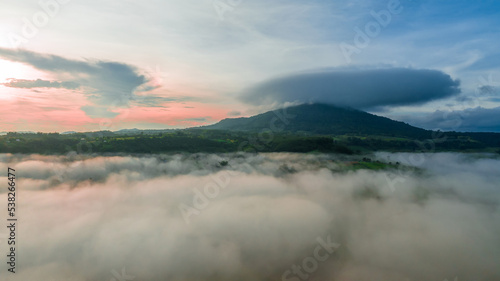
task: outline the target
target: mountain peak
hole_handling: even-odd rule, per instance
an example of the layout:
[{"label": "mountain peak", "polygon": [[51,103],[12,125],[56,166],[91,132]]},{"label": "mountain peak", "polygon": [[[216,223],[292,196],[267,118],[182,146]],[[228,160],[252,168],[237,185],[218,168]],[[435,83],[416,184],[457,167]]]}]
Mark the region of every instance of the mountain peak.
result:
[{"label": "mountain peak", "polygon": [[[408,125],[408,124],[372,114],[356,109],[327,104],[317,103],[311,104],[303,104],[280,109],[267,112],[250,117],[228,118],[221,121],[213,125],[201,127],[205,129],[229,130],[240,131],[257,132],[268,129],[272,130],[274,126],[279,127],[280,132],[285,132],[318,135],[337,135],[342,134],[365,135],[379,135],[392,136],[411,137],[415,138],[424,135],[428,136],[430,131]],[[288,121],[278,124],[277,118],[280,114],[288,116]]]}]

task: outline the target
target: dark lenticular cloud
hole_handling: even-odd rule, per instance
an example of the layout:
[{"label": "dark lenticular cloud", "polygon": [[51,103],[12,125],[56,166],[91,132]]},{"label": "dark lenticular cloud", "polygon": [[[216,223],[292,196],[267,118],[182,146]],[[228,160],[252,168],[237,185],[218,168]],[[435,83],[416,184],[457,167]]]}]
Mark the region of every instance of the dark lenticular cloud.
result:
[{"label": "dark lenticular cloud", "polygon": [[270,103],[301,102],[319,102],[364,109],[377,107],[419,104],[460,94],[460,81],[452,79],[449,75],[437,70],[400,68],[386,68],[384,69],[330,69],[299,73],[266,81],[245,91],[241,98],[245,102],[258,105]]}]

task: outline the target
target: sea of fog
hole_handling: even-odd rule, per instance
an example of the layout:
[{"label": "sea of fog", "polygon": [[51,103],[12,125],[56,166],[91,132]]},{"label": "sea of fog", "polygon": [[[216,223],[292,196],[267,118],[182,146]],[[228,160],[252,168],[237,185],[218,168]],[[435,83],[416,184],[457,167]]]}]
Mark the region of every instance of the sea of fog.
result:
[{"label": "sea of fog", "polygon": [[[500,280],[500,159],[499,155],[444,153],[427,154],[381,153],[365,157],[394,165],[382,170],[353,169],[355,162],[363,158],[320,154],[238,154],[141,155],[137,156],[56,156],[0,154],[0,211],[0,280],[91,281],[160,281],[195,280],[232,281],[297,280],[386,281]],[[7,204],[7,172],[8,166],[16,170],[17,198],[16,274],[7,273],[6,257],[8,253]]]}]

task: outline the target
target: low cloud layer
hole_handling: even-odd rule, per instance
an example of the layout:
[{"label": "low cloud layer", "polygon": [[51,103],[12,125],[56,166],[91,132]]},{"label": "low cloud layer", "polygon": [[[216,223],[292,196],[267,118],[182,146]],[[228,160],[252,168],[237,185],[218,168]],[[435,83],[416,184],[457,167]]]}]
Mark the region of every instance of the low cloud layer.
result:
[{"label": "low cloud layer", "polygon": [[364,109],[379,107],[421,104],[431,101],[460,94],[460,81],[452,79],[449,75],[437,70],[401,68],[383,68],[381,69],[330,69],[299,73],[266,81],[247,90],[242,94],[242,100],[248,103],[258,105],[272,103],[299,102],[319,102]]},{"label": "low cloud layer", "polygon": [[413,115],[407,115],[395,117],[399,120],[407,122],[412,125],[423,128],[435,130],[438,129],[445,131],[479,132],[500,132],[500,121],[498,117],[500,114],[500,107],[492,108],[487,108],[477,107],[461,110],[449,111],[443,110],[445,111],[438,110],[430,114],[411,116]]},{"label": "low cloud layer", "polygon": [[[374,281],[429,280],[499,280],[500,190],[500,158],[491,155],[380,153],[370,157],[380,160],[403,163],[401,169],[384,171],[346,170],[345,165],[357,159],[327,155],[278,154],[168,155],[134,157],[128,156],[73,158],[69,156],[0,155],[0,170],[5,172],[8,166],[16,168],[20,208],[18,212],[22,226],[19,230],[19,269],[15,276],[2,275],[1,280],[112,280],[123,273],[135,280],[306,280],[293,273],[282,275],[297,264],[309,280]],[[321,249],[320,254],[329,257],[322,261],[316,260],[317,267],[309,272],[304,271],[304,262],[310,270],[315,249],[329,239],[341,246],[331,253]],[[197,202],[204,205],[197,214],[190,215],[188,224],[178,206],[196,207]],[[6,253],[5,243],[1,242],[0,253]],[[202,199],[196,197],[200,192],[210,196]],[[219,193],[211,189],[219,184]]]}]

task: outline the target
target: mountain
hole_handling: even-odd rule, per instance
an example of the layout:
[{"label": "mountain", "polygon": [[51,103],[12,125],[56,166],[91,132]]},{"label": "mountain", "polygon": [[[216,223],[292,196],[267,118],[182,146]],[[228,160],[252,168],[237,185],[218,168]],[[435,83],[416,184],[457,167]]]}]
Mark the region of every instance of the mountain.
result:
[{"label": "mountain", "polygon": [[[432,131],[426,130],[412,126],[408,124],[354,109],[325,104],[304,104],[296,106],[290,107],[283,110],[271,111],[247,118],[229,118],[222,120],[216,124],[202,127],[204,129],[237,131],[256,132],[276,126],[286,132],[295,134],[318,135],[341,135],[345,134],[354,135],[374,135],[423,139],[431,137]],[[281,122],[277,115],[284,114],[290,116],[288,124]]]},{"label": "mountain", "polygon": [[136,134],[140,133],[141,130],[140,130],[136,128],[131,128],[133,129],[123,129],[116,131],[115,132],[115,133],[120,134]]},{"label": "mountain", "polygon": [[500,133],[490,133],[433,132],[358,110],[323,104],[304,104],[273,111],[246,118],[225,119],[214,125],[178,130],[150,130],[128,129],[115,132],[104,131],[68,134],[48,133],[20,133],[12,132],[0,137],[0,153],[16,153],[63,154],[73,151],[80,153],[187,153],[266,152],[319,152],[324,153],[359,154],[376,151],[432,152],[447,151],[500,153]]}]

